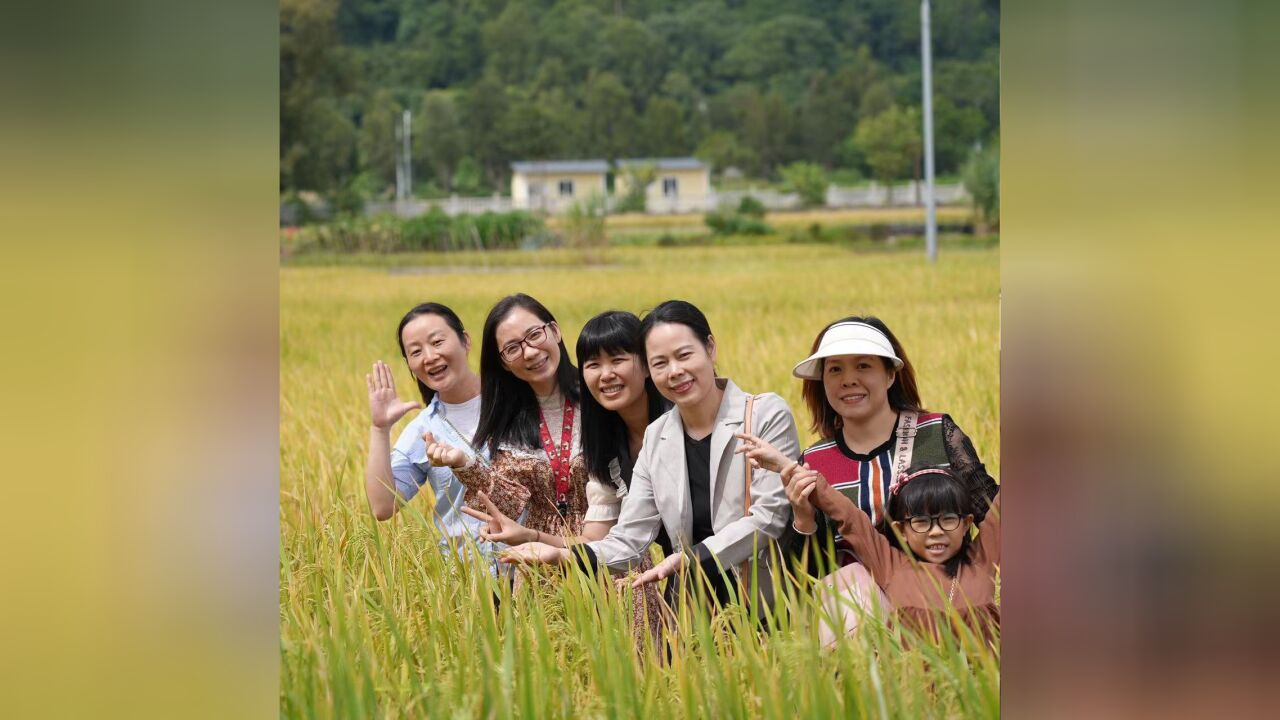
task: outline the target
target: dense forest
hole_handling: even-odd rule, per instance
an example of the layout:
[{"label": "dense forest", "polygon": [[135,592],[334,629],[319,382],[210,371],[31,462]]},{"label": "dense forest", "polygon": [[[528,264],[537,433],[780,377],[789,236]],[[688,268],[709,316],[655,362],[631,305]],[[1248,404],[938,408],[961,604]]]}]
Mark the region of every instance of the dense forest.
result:
[{"label": "dense forest", "polygon": [[[801,161],[819,165],[839,177],[912,177],[919,172],[920,2],[916,0],[310,0],[281,0],[280,190],[311,190],[348,202],[384,194],[395,178],[396,127],[404,109],[411,110],[415,192],[420,194],[505,192],[511,160],[697,155],[719,172],[730,166],[753,178],[778,178],[781,167]],[[941,174],[958,172],[976,144],[989,142],[999,131],[999,0],[939,0],[932,5],[937,170]]]}]

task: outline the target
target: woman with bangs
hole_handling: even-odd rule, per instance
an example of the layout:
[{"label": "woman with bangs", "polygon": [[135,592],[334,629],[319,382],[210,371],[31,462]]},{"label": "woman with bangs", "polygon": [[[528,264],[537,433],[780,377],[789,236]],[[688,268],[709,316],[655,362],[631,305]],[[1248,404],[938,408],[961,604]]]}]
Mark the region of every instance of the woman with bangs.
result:
[{"label": "woman with bangs", "polygon": [[[746,438],[746,455],[761,466],[781,472],[794,515],[793,528],[797,533],[814,536],[811,559],[823,559],[818,551],[832,544],[838,555],[824,566],[840,568],[823,578],[831,594],[858,594],[864,604],[875,586],[853,544],[844,538],[839,528],[805,498],[792,491],[791,476],[802,468],[817,472],[891,542],[896,542],[887,519],[886,508],[894,482],[921,468],[943,468],[949,472],[969,496],[974,521],[981,523],[998,486],[979,458],[971,441],[948,414],[925,411],[920,399],[913,368],[901,344],[886,325],[876,317],[850,316],[830,324],[815,338],[810,355],[795,366],[793,375],[804,380],[803,396],[812,416],[812,429],[824,439],[807,449],[798,461],[754,438]],[[856,613],[845,613],[845,630],[850,633],[856,625]],[[836,640],[824,625],[824,643],[830,645]],[[809,567],[816,572],[825,564],[818,562]]]},{"label": "woman with bangs", "polygon": [[[716,373],[717,344],[705,315],[695,306],[682,300],[668,300],[647,313],[640,327],[642,355],[655,387],[674,406],[647,427],[633,470],[629,489],[618,520],[604,539],[583,543],[577,560],[586,568],[633,569],[648,557],[648,548],[664,529],[676,548],[660,564],[641,573],[632,584],[638,590],[673,575],[679,581],[668,585],[668,599],[679,603],[689,585],[687,572],[696,567],[704,571],[717,604],[730,602],[736,582],[757,580],[760,599],[768,603],[773,595],[768,564],[791,511],[777,471],[751,469],[736,451],[738,434],[746,424],[769,443],[798,455],[798,439],[793,417],[784,400],[773,393],[750,395]],[[573,557],[568,549],[531,542],[503,555],[503,563],[567,563]]]},{"label": "woman with bangs", "polygon": [[[646,427],[669,409],[669,404],[657,391],[640,357],[640,320],[632,313],[611,309],[592,318],[583,326],[576,345],[579,382],[587,392],[581,394],[581,457],[588,473],[585,490],[587,506],[580,536],[541,533],[514,520],[481,491],[478,495],[483,511],[464,506],[461,511],[487,524],[479,533],[485,540],[516,546],[539,541],[549,547],[566,548],[575,543],[601,540],[617,521],[632,478],[632,472],[642,444]],[[647,631],[658,641],[661,607],[655,586],[648,586],[637,599],[634,629],[638,648]],[[656,540],[666,554],[672,549],[664,531]],[[642,573],[653,566],[646,557],[636,568]]]}]

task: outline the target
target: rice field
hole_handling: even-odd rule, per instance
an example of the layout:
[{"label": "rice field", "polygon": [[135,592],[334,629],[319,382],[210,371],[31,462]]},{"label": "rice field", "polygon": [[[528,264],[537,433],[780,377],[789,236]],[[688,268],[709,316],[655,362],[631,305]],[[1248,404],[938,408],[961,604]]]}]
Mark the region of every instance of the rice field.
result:
[{"label": "rice field", "polygon": [[[742,608],[683,616],[668,648],[633,649],[628,593],[577,573],[524,584],[515,596],[480,568],[443,560],[420,499],[386,524],[373,521],[364,496],[363,470],[369,424],[364,374],[375,359],[392,365],[402,397],[411,398],[411,379],[398,356],[394,327],[406,309],[426,299],[447,303],[477,335],[489,306],[501,295],[522,290],[538,298],[556,314],[571,350],[582,322],[607,308],[641,311],[673,296],[694,302],[707,314],[718,341],[718,370],[750,392],[776,391],[791,403],[805,444],[814,441],[790,367],[807,354],[815,334],[829,321],[851,314],[876,314],[897,333],[917,369],[922,396],[928,408],[952,413],[995,476],[999,478],[999,259],[995,250],[946,253],[934,268],[916,254],[856,254],[831,246],[780,245],[742,247],[610,248],[596,266],[575,265],[569,252],[416,255],[387,263],[403,267],[283,267],[280,280],[281,332],[281,715],[291,717],[603,718],[996,717],[999,713],[998,659],[968,635],[934,642],[869,619],[860,633],[829,654],[816,647],[816,608],[802,580],[767,633]],[[470,361],[478,367],[479,336]]]}]

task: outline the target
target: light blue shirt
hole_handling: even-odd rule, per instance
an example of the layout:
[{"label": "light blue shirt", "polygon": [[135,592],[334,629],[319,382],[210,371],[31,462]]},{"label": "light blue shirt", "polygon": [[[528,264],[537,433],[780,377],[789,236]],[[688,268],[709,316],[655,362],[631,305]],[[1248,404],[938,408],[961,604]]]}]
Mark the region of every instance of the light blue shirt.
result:
[{"label": "light blue shirt", "polygon": [[[471,438],[462,436],[446,419],[447,409],[437,394],[430,402],[404,429],[391,451],[390,462],[397,490],[408,501],[417,495],[421,486],[429,482],[436,498],[435,506],[423,515],[431,516],[442,534],[442,549],[447,538],[455,538],[460,548],[475,542],[487,560],[492,560],[493,553],[506,547],[505,545],[480,541],[479,531],[485,524],[459,511],[464,504],[465,486],[456,478],[451,468],[434,466],[428,462],[423,434],[430,431],[437,440],[462,450],[470,457],[474,456],[470,444]],[[487,462],[489,453],[482,450],[480,454]]]}]

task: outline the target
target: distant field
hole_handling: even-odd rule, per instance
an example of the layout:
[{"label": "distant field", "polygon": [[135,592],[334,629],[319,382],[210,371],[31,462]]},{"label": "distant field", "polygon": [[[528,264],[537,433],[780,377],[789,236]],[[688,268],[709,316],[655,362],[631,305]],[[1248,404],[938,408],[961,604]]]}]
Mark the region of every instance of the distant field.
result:
[{"label": "distant field", "polygon": [[[672,296],[692,301],[706,312],[719,343],[718,369],[748,391],[781,393],[796,413],[804,443],[814,441],[791,367],[807,353],[815,334],[829,321],[854,313],[878,314],[898,333],[917,369],[926,406],[953,414],[993,473],[999,478],[999,258],[997,250],[955,251],[930,268],[917,253],[856,254],[831,245],[782,245],[752,247],[610,248],[601,267],[583,269],[568,250],[415,256],[414,267],[451,269],[414,275],[375,267],[285,267],[280,271],[281,339],[281,715],[316,717],[998,717],[999,668],[990,655],[916,641],[906,651],[889,632],[869,630],[828,656],[817,651],[808,625],[796,619],[766,638],[747,630],[724,632],[741,619],[730,612],[709,626],[705,618],[685,627],[669,664],[652,651],[638,657],[631,650],[625,597],[572,581],[525,588],[494,615],[485,578],[440,563],[430,524],[411,512],[387,524],[376,524],[367,511],[362,479],[368,424],[364,373],[379,358],[393,366],[402,398],[410,398],[411,379],[398,355],[394,329],[405,309],[430,298],[453,306],[476,337],[471,363],[478,368],[479,332],[489,305],[506,292],[525,291],[540,299],[557,315],[571,349],[584,320],[607,308],[642,311]],[[830,213],[806,213],[794,222],[829,222]]]},{"label": "distant field", "polygon": [[[830,226],[839,225],[867,225],[879,223],[924,223],[926,211],[922,208],[894,208],[821,209],[771,212],[766,215],[766,222],[777,227],[800,225],[807,226],[815,222]],[[605,220],[608,230],[685,228],[691,226],[705,227],[703,213],[663,215],[632,213],[611,215]],[[939,222],[960,223],[971,221],[973,211],[966,206],[946,206],[937,208]],[[554,215],[547,223],[554,228],[559,221]]]}]

